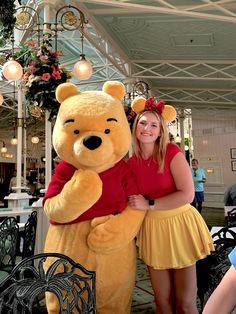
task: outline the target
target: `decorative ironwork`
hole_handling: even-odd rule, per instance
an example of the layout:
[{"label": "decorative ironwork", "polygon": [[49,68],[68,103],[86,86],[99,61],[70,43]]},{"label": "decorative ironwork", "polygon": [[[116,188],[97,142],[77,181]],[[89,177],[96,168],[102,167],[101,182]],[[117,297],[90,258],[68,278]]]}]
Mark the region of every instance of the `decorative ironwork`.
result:
[{"label": "decorative ironwork", "polygon": [[1,270],[7,271],[10,272],[14,266],[15,264],[16,255],[17,241],[19,232],[19,228],[16,220],[15,217],[7,217],[1,222],[0,227],[0,266]]},{"label": "decorative ironwork", "polygon": [[[55,253],[40,254],[24,259],[14,268],[12,272],[0,285],[0,313],[19,314],[32,313],[36,297],[47,291],[53,293],[57,298],[60,309],[59,313],[79,313],[84,314],[95,313],[95,272],[86,270],[82,265],[76,263],[71,259],[63,254]],[[47,265],[50,265],[46,271]]]},{"label": "decorative ironwork", "polygon": [[216,233],[212,235],[215,247],[215,251],[208,256],[202,260],[198,261],[196,265],[197,271],[198,294],[200,301],[202,309],[203,309],[205,303],[216,287],[219,283],[230,266],[230,262],[228,258],[228,255],[232,249],[236,246],[236,233],[227,227],[222,228]]},{"label": "decorative ironwork", "polygon": [[16,19],[15,28],[22,31],[29,30],[31,29],[34,30],[34,26],[36,26],[37,38],[38,42],[38,46],[40,46],[40,21],[38,12],[33,8],[28,6],[21,6],[17,8],[16,9]]},{"label": "decorative ironwork", "polygon": [[37,212],[35,211],[33,211],[30,215],[25,225],[24,230],[19,232],[19,237],[21,241],[21,238],[23,243],[22,250],[23,251],[19,251],[19,255],[21,255],[23,259],[24,258],[29,257],[34,255],[35,242],[36,238],[37,222]]}]

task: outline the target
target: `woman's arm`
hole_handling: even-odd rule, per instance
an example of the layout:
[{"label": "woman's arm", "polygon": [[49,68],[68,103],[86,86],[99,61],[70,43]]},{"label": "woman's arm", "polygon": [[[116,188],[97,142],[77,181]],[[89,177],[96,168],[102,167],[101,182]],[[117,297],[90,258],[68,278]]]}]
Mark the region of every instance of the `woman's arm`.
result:
[{"label": "woman's arm", "polygon": [[[177,191],[162,197],[155,200],[155,204],[151,209],[170,209],[178,207],[192,202],[194,197],[194,188],[192,176],[190,168],[183,154],[180,152],[178,152],[171,161],[170,168],[176,187]],[[139,195],[132,195],[129,199],[130,206],[140,209],[150,209],[148,202],[143,196]]]},{"label": "woman's arm", "polygon": [[231,313],[236,306],[236,299],[235,295],[236,285],[236,271],[235,269],[232,265],[231,267],[226,273],[220,283],[214,291],[208,300],[204,308],[203,313],[204,314],[214,314],[218,313],[223,314],[227,314]]}]

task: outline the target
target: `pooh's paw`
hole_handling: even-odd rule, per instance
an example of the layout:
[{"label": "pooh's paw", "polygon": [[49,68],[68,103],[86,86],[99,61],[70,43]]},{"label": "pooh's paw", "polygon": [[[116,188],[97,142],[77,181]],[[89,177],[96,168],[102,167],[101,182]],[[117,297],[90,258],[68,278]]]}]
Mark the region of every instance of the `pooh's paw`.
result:
[{"label": "pooh's paw", "polygon": [[[127,235],[124,227],[115,224],[116,220],[114,215],[110,215],[101,218],[99,222],[99,218],[94,219],[94,228],[90,232],[87,239],[88,246],[94,251],[98,253],[107,254],[118,250],[127,244],[127,239],[125,239]],[[102,218],[105,220],[102,222]],[[95,225],[96,222],[96,227]]]},{"label": "pooh's paw", "polygon": [[94,228],[99,225],[104,223],[110,219],[112,219],[110,218],[114,215],[106,215],[108,216],[97,217],[93,219],[91,223],[91,227]]},{"label": "pooh's paw", "polygon": [[71,179],[67,184],[69,184],[68,185],[67,189],[71,198],[72,194],[75,198],[90,198],[93,202],[98,200],[100,197],[102,193],[102,182],[98,174],[95,172],[91,170],[76,170]]},{"label": "pooh's paw", "polygon": [[115,240],[114,234],[111,233],[104,229],[104,224],[99,224],[101,225],[98,225],[92,230],[88,236],[87,241],[89,248],[97,253],[108,254],[115,250],[116,248],[112,247],[114,246],[114,238]]}]

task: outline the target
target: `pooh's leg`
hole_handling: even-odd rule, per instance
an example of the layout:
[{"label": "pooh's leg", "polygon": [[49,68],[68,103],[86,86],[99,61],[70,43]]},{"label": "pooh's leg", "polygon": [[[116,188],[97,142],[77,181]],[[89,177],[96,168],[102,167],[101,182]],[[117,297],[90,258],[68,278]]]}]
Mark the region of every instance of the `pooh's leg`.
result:
[{"label": "pooh's leg", "polygon": [[[131,242],[123,248],[115,252],[108,254],[99,254],[90,250],[87,245],[87,236],[90,230],[90,222],[79,223],[79,224],[59,226],[50,226],[46,241],[45,250],[47,252],[59,252],[71,257],[75,261],[81,264],[87,269],[96,271],[96,306],[97,314],[126,314],[130,313],[132,294],[135,282],[136,264],[136,249],[134,241]],[[50,295],[50,298],[47,297],[47,306],[49,314],[53,314],[58,313],[58,303]]]},{"label": "pooh's leg", "polygon": [[57,297],[52,293],[48,292],[47,291],[45,295],[47,307],[47,312],[51,314],[58,314],[60,312],[59,308],[59,303]]},{"label": "pooh's leg", "polygon": [[131,310],[132,295],[135,283],[136,267],[136,249],[135,244],[136,243],[132,242],[124,248],[115,253],[107,255],[99,255],[101,265],[103,265],[96,274],[97,282],[96,281],[97,303],[97,314],[129,314]]}]

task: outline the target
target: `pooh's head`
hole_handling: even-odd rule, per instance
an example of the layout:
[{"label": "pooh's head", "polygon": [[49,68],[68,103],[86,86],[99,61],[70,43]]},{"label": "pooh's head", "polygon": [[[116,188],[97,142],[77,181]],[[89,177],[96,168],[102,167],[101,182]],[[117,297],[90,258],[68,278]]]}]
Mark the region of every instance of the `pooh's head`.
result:
[{"label": "pooh's head", "polygon": [[74,84],[70,83],[64,83],[58,86],[56,92],[56,99],[61,103],[54,128],[53,133],[53,145],[59,157],[79,169],[91,169],[99,173],[110,168],[125,156],[129,148],[131,140],[130,130],[121,101],[125,94],[125,88],[122,83],[115,81],[108,81],[103,86],[103,91],[91,91],[79,92]]}]

